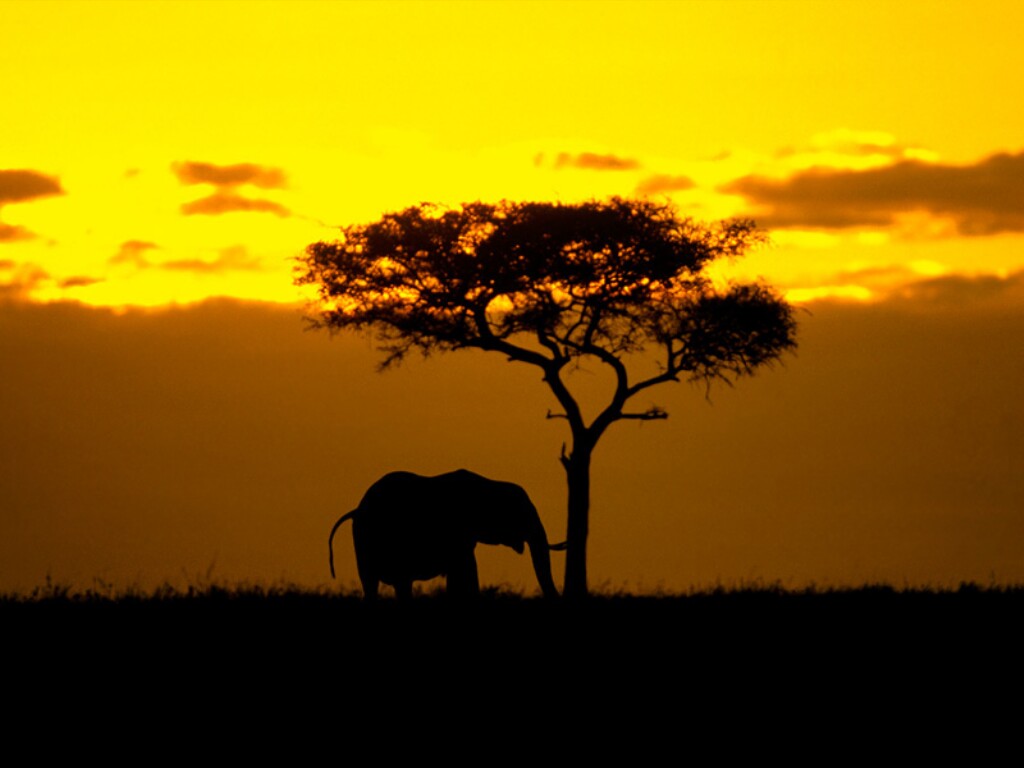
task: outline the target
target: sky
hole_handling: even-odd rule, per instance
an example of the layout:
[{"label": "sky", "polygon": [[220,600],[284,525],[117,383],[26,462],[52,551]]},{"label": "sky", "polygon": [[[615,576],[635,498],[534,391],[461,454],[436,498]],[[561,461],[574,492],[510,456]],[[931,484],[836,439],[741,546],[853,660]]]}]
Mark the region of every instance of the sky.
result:
[{"label": "sky", "polygon": [[[4,93],[0,101],[0,282],[4,546],[0,589],[29,588],[50,575],[75,580],[151,581],[207,573],[234,579],[324,581],[319,537],[377,476],[396,468],[441,472],[463,466],[521,483],[544,502],[549,528],[563,527],[557,425],[544,421],[546,389],[528,376],[494,407],[504,363],[455,355],[379,376],[369,342],[304,333],[293,261],[310,242],[335,238],[338,228],[424,201],[581,200],[619,195],[667,200],[693,218],[753,217],[772,241],[726,269],[726,276],[766,279],[800,307],[800,351],[782,366],[711,397],[684,385],[655,393],[673,417],[663,423],[617,428],[602,442],[592,537],[592,572],[599,582],[676,588],[746,579],[841,583],[878,579],[919,583],[1024,579],[1020,356],[1024,251],[1024,145],[1015,88],[1024,69],[1018,38],[1024,15],[1018,3],[635,2],[47,3],[0,1]],[[491,575],[522,580],[522,564],[510,553]],[[234,492],[261,493],[232,510]]]}]

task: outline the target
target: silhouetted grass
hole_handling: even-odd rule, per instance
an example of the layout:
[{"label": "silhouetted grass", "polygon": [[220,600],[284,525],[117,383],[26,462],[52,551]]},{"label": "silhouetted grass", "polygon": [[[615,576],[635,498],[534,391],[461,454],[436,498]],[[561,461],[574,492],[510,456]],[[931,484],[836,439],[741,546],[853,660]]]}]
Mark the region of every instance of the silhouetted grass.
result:
[{"label": "silhouetted grass", "polygon": [[[527,594],[507,585],[484,587],[478,599],[461,602],[450,601],[442,587],[424,589],[417,587],[415,600],[404,606],[393,598],[387,589],[377,605],[414,610],[416,605],[439,604],[485,608],[494,605],[535,604],[567,607],[585,605],[597,608],[630,605],[646,607],[658,605],[692,606],[706,603],[785,604],[819,604],[841,602],[845,605],[922,602],[946,604],[976,602],[1004,604],[1024,600],[1024,585],[981,585],[965,582],[956,587],[898,587],[881,583],[856,587],[810,586],[802,588],[788,588],[780,584],[755,582],[736,586],[718,586],[678,592],[664,590],[636,593],[606,585],[598,588],[584,602],[546,601],[537,593]],[[147,589],[136,586],[120,587],[100,581],[85,588],[49,581],[27,593],[0,593],[0,608],[7,610],[17,607],[57,606],[151,605],[221,603],[272,605],[296,603],[322,607],[363,603],[360,590],[324,586],[313,588],[283,582],[271,584],[251,583],[228,584],[206,583],[179,587],[169,584]]]},{"label": "silhouetted grass", "polygon": [[261,701],[276,707],[325,695],[385,712],[395,705],[396,692],[415,691],[412,701],[423,704],[439,696],[487,707],[513,687],[549,697],[552,705],[566,698],[615,713],[621,708],[653,707],[653,700],[727,708],[782,695],[814,702],[848,700],[851,691],[867,697],[893,688],[913,698],[948,696],[948,690],[967,691],[975,700],[1018,673],[1024,587],[963,585],[954,589],[894,588],[886,585],[792,590],[770,585],[639,595],[606,590],[583,602],[547,601],[503,588],[487,588],[478,600],[456,603],[439,590],[423,594],[407,605],[388,598],[370,606],[356,592],[308,589],[286,584],[116,590],[103,585],[80,591],[54,583],[26,595],[0,597],[0,623],[8,666],[24,677],[27,691],[122,690],[125,696],[151,700],[169,691],[215,703],[222,695],[248,706]]},{"label": "silhouetted grass", "polygon": [[327,588],[313,589],[287,584],[202,585],[179,588],[168,585],[151,590],[135,588],[119,589],[104,584],[83,589],[51,583],[24,595],[0,595],[0,616],[15,621],[69,618],[84,621],[118,622],[169,617],[182,621],[222,622],[245,619],[272,621],[277,616],[300,622],[327,622],[334,625],[411,619],[442,624],[456,616],[568,625],[581,622],[604,622],[625,632],[629,625],[615,626],[619,622],[657,623],[679,622],[708,630],[716,626],[744,627],[761,622],[776,626],[843,626],[859,631],[867,627],[911,627],[923,621],[944,623],[962,619],[994,621],[1020,616],[1024,605],[1024,586],[983,586],[965,583],[956,588],[896,588],[882,583],[855,588],[815,587],[788,589],[776,584],[724,587],[680,593],[633,594],[606,589],[581,602],[550,601],[506,587],[486,587],[478,599],[467,601],[450,600],[441,588],[419,592],[411,603],[403,604],[386,596],[374,604],[363,603],[359,592]]}]

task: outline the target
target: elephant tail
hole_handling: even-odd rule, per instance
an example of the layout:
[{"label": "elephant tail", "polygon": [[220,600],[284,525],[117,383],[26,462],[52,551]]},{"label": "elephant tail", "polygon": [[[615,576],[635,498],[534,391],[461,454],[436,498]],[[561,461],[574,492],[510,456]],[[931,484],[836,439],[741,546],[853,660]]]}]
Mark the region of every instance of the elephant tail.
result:
[{"label": "elephant tail", "polygon": [[333,526],[329,538],[329,561],[331,574],[332,578],[336,578],[333,557],[333,538],[338,528],[346,521],[353,517],[359,509],[356,509],[342,516]]}]

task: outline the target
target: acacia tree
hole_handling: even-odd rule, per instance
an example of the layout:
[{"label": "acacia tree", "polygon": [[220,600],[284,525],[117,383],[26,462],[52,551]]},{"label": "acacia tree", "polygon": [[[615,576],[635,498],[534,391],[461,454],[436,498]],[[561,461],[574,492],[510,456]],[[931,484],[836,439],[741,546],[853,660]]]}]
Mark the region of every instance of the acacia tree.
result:
[{"label": "acacia tree", "polygon": [[[671,205],[615,198],[574,204],[532,203],[469,203],[453,209],[426,204],[387,214],[374,223],[343,227],[339,241],[312,243],[299,259],[295,282],[314,285],[319,290],[312,323],[331,330],[368,330],[374,334],[384,355],[381,369],[400,362],[408,353],[481,348],[539,368],[563,411],[547,416],[567,419],[572,443],[560,453],[568,484],[567,554],[564,595],[585,596],[591,459],[599,438],[615,421],[666,419],[664,409],[627,410],[628,401],[653,386],[682,380],[727,381],[747,375],[796,346],[793,309],[763,282],[715,288],[705,271],[713,261],[738,257],[765,237],[750,220],[734,220],[705,225],[679,216]],[[613,373],[616,388],[605,406],[588,423],[565,377],[581,357],[599,361]],[[652,350],[656,365],[637,374],[637,363],[652,359],[643,350]]]}]

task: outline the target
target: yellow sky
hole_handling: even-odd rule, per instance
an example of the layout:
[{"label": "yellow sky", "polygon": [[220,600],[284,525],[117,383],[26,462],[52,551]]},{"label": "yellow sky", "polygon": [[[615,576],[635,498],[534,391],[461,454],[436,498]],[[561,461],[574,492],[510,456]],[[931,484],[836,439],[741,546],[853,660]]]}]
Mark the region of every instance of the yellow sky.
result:
[{"label": "yellow sky", "polygon": [[[311,241],[333,237],[333,226],[372,219],[384,211],[420,202],[510,198],[572,200],[616,194],[668,195],[687,213],[702,218],[752,214],[771,226],[775,245],[739,267],[778,283],[799,301],[827,293],[868,299],[916,278],[959,272],[1005,275],[1022,268],[1021,224],[1011,205],[1021,198],[1021,124],[1014,89],[1024,70],[1018,39],[1024,12],[1018,3],[707,2],[77,3],[0,2],[4,94],[0,103],[0,287],[35,300],[70,298],[93,304],[161,304],[221,295],[289,301],[299,297],[290,280],[290,259]],[[56,192],[27,194],[21,170]],[[996,153],[1009,153],[1007,164],[988,162]]]}]

